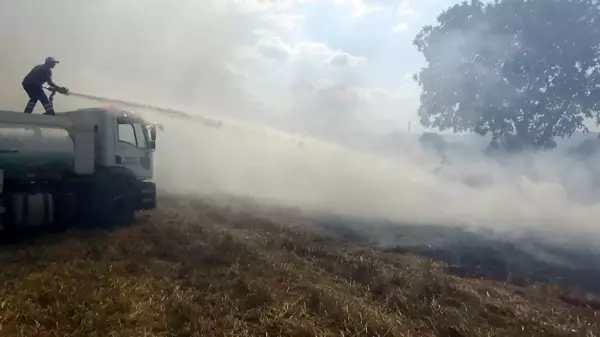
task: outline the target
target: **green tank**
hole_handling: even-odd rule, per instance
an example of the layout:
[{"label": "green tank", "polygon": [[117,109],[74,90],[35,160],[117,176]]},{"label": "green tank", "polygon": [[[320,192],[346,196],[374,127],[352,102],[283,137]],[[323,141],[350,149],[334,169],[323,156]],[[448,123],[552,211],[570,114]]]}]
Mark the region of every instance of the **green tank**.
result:
[{"label": "green tank", "polygon": [[37,173],[51,174],[66,171],[72,171],[74,166],[74,148],[73,143],[67,131],[63,129],[47,128],[42,128],[34,126],[28,127],[17,127],[14,125],[0,124],[0,169],[4,171],[4,177],[18,176]]}]

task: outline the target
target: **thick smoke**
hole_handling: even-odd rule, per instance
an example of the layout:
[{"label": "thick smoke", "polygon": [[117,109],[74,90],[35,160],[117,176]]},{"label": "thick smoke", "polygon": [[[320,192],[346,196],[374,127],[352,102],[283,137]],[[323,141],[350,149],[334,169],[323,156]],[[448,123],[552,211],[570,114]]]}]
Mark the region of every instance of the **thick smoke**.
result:
[{"label": "thick smoke", "polygon": [[[374,217],[407,223],[434,224],[465,226],[472,229],[489,228],[510,235],[518,236],[534,232],[547,235],[550,239],[594,242],[600,233],[596,220],[600,213],[600,206],[595,203],[594,170],[587,168],[577,161],[555,153],[523,156],[502,164],[495,159],[478,156],[449,156],[451,163],[439,170],[440,159],[421,150],[417,139],[408,137],[398,142],[398,154],[386,158],[379,155],[361,153],[342,147],[311,140],[299,140],[293,137],[280,138],[266,133],[252,133],[243,129],[230,129],[225,125],[219,129],[200,129],[187,123],[171,121],[167,124],[168,130],[175,128],[180,135],[173,139],[167,130],[162,136],[158,153],[158,178],[183,191],[217,192],[222,191],[265,198],[290,205],[342,214]],[[193,151],[175,153],[170,150],[186,143],[202,144]],[[470,151],[482,150],[480,144],[466,145]]]},{"label": "thick smoke", "polygon": [[[388,137],[353,129],[354,137],[337,129],[335,125],[346,125],[343,114],[339,113],[340,122],[319,123],[320,133],[345,134],[343,145],[271,131],[266,128],[225,123],[220,129],[180,119],[172,119],[152,111],[143,111],[148,117],[165,124],[165,131],[159,135],[156,157],[156,181],[162,190],[200,194],[222,192],[272,200],[304,209],[382,218],[405,223],[459,225],[472,229],[495,229],[509,235],[522,235],[534,231],[559,242],[594,245],[600,237],[600,206],[597,202],[596,171],[592,160],[582,161],[564,154],[565,147],[545,153],[526,154],[498,159],[482,154],[488,140],[467,136],[451,136],[447,154],[448,164],[441,165],[439,155],[422,147],[416,134],[399,133]],[[283,112],[270,110],[245,88],[248,80],[235,62],[236,47],[243,43],[253,44],[252,28],[273,25],[252,14],[256,8],[273,4],[261,2],[227,2],[220,8],[208,1],[126,1],[107,0],[100,2],[72,1],[0,0],[0,39],[3,49],[0,59],[0,98],[3,109],[22,110],[26,98],[20,87],[21,78],[31,67],[50,55],[62,61],[55,71],[55,81],[74,90],[153,104],[168,105],[195,113],[209,112],[218,115],[262,122],[271,121],[278,126],[292,124]],[[331,99],[332,92],[323,91],[318,98],[299,106],[312,110],[306,112],[305,131],[311,130],[311,120],[327,114],[337,102]],[[72,98],[57,97],[57,111],[97,104]],[[335,107],[337,113],[359,106],[355,101],[342,100],[345,105]],[[477,43],[468,36],[456,36],[459,41]],[[398,113],[415,114],[398,104]],[[294,119],[301,116],[295,107]]]}]

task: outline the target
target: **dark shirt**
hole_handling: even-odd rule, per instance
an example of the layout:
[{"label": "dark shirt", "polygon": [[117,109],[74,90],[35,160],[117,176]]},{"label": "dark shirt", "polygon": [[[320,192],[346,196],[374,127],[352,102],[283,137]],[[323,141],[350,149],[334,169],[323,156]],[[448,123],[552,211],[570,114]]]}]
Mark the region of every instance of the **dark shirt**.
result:
[{"label": "dark shirt", "polygon": [[32,70],[24,77],[22,84],[27,84],[40,85],[40,86],[49,81],[51,82],[52,70],[48,67],[43,64],[33,67]]}]

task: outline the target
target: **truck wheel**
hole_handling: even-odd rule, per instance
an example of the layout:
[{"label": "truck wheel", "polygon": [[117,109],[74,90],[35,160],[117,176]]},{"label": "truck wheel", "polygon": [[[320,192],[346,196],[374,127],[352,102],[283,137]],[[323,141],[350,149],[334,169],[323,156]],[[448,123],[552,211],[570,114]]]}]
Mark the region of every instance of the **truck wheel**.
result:
[{"label": "truck wheel", "polygon": [[128,183],[126,188],[121,190],[118,196],[114,200],[114,221],[116,225],[128,225],[132,224],[134,220],[135,210],[135,195],[133,187]]},{"label": "truck wheel", "polygon": [[124,178],[125,179],[116,179],[115,184],[112,184],[113,192],[111,202],[112,221],[115,225],[120,226],[128,225],[133,223],[135,211],[135,187],[128,179]]},{"label": "truck wheel", "polygon": [[135,187],[132,182],[125,177],[118,177],[112,177],[110,182],[100,187],[97,195],[96,214],[97,214],[96,223],[102,226],[121,226],[130,224],[134,221],[136,195],[135,191]]},{"label": "truck wheel", "polygon": [[53,231],[60,232],[72,227],[76,224],[78,203],[75,194],[67,192],[65,193],[57,194],[55,202],[55,220],[51,227]]}]

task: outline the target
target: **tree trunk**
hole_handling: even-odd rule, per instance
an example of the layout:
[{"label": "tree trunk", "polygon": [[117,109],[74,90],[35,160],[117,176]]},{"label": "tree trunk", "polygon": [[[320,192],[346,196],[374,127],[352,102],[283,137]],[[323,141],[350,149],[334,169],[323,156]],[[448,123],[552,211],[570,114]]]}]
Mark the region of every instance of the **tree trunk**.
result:
[{"label": "tree trunk", "polygon": [[527,148],[532,148],[535,144],[535,138],[529,129],[529,120],[522,120],[520,121],[514,121],[515,127],[516,135],[511,137],[509,136],[511,139],[507,145],[507,149],[511,151],[519,152]]}]

